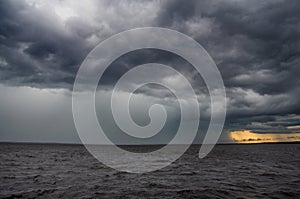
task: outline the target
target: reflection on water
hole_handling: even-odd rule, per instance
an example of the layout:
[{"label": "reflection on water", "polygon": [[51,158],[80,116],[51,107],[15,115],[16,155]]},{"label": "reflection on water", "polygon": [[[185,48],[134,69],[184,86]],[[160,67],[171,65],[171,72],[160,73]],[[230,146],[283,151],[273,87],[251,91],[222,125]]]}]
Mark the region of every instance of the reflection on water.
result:
[{"label": "reflection on water", "polygon": [[158,170],[162,168],[167,166],[180,157],[189,147],[189,145],[168,145],[163,148],[156,150],[152,150],[159,148],[156,146],[147,145],[149,146],[136,145],[138,146],[132,145],[122,146],[122,149],[114,145],[84,145],[87,149],[94,157],[107,166],[116,169],[120,171],[124,171],[132,173],[143,173]]}]

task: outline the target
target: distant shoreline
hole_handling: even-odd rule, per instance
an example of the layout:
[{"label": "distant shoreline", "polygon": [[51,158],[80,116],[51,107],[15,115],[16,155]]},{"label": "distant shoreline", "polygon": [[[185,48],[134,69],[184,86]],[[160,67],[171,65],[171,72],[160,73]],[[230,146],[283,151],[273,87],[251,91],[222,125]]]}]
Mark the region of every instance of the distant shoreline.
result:
[{"label": "distant shoreline", "polygon": [[[4,141],[0,141],[0,145],[5,144],[11,144],[30,145],[68,145],[73,146],[71,145],[78,146],[84,146],[84,144],[80,143],[69,143],[51,142],[22,142]],[[262,145],[283,144],[300,144],[300,141],[295,141],[293,142],[271,142],[253,143],[218,143],[215,145],[260,145],[264,144]],[[132,146],[163,146],[166,144],[149,144],[145,145],[133,144],[118,144],[117,146],[123,147]],[[100,144],[100,146],[109,146],[111,145],[104,144]],[[201,145],[203,144],[192,144],[194,146]],[[176,145],[185,145],[183,144],[173,144]],[[93,145],[92,143],[91,145]]]}]

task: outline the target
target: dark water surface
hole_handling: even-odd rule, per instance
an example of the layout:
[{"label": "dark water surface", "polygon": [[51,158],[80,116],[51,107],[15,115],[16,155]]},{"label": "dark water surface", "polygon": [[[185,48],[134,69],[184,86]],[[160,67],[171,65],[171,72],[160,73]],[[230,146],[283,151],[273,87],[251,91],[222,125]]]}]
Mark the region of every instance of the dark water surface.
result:
[{"label": "dark water surface", "polygon": [[144,174],[132,174],[120,172],[106,167],[91,156],[82,145],[53,145],[31,144],[0,144],[0,198],[7,198],[135,198],[160,198],[231,198],[300,198],[300,143],[295,144],[270,144],[248,145],[219,145],[204,159],[197,158],[199,146],[193,146],[178,160],[169,166],[161,170]]}]

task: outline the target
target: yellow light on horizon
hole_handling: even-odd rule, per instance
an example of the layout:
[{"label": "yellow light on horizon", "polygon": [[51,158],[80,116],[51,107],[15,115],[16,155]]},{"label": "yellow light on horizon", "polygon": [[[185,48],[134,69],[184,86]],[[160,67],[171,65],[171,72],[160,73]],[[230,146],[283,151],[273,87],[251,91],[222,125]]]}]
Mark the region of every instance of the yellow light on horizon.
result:
[{"label": "yellow light on horizon", "polygon": [[255,133],[249,130],[242,130],[238,131],[233,131],[229,133],[230,138],[236,143],[263,143],[282,142],[291,142],[300,141],[300,133],[278,134],[263,134]]}]

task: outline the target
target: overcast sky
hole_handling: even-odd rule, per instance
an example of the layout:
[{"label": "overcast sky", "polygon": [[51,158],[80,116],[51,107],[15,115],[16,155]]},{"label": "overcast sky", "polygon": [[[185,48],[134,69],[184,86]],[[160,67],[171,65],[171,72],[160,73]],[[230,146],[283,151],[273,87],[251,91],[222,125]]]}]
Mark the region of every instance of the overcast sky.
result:
[{"label": "overcast sky", "polygon": [[[9,141],[76,142],[80,142],[72,119],[71,98],[73,84],[80,65],[89,52],[100,42],[115,34],[132,28],[153,26],[169,28],[184,33],[198,41],[213,58],[223,78],[227,96],[227,118],[220,142],[232,141],[228,132],[246,130],[256,133],[265,134],[300,133],[300,127],[300,2],[296,0],[283,1],[279,0],[262,1],[258,0],[198,1],[140,1],[136,0],[120,1],[39,1],[29,0],[25,1],[11,0],[0,2],[0,141]],[[100,82],[105,86],[97,92],[96,102],[100,123],[104,123],[111,139],[120,143],[134,143],[136,142],[121,134],[112,121],[108,100],[112,87],[123,74],[135,66],[151,62],[156,62],[172,66],[187,78],[196,91],[200,105],[201,117],[199,132],[196,141],[200,142],[209,121],[209,96],[202,79],[185,60],[171,53],[151,49],[132,52],[117,59],[105,73]],[[144,125],[148,123],[147,111],[145,107],[149,107],[150,102],[160,102],[168,107],[168,120],[162,132],[153,138],[151,142],[166,142],[171,139],[178,126],[178,105],[172,94],[164,88],[151,85],[138,89],[132,112],[133,119],[139,124]],[[153,71],[153,79],[166,78],[169,74],[161,74],[157,71]]]}]

